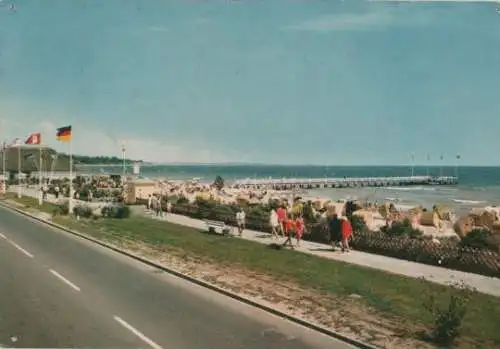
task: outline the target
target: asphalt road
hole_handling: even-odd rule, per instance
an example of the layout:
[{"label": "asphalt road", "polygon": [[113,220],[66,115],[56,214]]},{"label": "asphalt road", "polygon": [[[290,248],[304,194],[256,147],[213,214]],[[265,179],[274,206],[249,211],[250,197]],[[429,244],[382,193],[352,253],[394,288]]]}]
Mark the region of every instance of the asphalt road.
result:
[{"label": "asphalt road", "polygon": [[228,349],[279,349],[328,349],[353,348],[351,346],[216,293],[170,275],[82,239],[43,225],[4,208],[0,207],[0,347],[21,347],[44,348],[79,347],[104,348],[205,349],[209,348]]}]

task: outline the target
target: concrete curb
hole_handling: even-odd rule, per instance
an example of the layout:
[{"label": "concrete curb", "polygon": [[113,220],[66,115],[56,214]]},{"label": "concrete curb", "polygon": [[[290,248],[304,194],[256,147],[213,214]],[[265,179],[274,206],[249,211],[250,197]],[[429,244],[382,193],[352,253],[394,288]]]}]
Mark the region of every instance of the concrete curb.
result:
[{"label": "concrete curb", "polygon": [[323,334],[342,341],[355,347],[362,349],[378,349],[378,348],[326,328],[322,326],[290,315],[268,306],[259,303],[194,277],[186,275],[156,263],[146,258],[128,252],[112,245],[58,224],[41,218],[10,205],[4,202],[0,202],[0,206],[28,217],[41,223],[74,235],[126,256],[150,266],[156,268],[187,281],[211,290],[241,302],[265,311],[279,317],[290,321]]}]

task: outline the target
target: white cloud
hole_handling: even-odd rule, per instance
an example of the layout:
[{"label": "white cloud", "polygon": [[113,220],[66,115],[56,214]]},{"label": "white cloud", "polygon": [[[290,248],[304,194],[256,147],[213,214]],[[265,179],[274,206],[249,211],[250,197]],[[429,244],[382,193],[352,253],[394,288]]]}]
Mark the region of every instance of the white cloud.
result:
[{"label": "white cloud", "polygon": [[445,2],[466,3],[500,3],[500,0],[370,0],[368,1],[375,2],[417,2],[424,3],[441,2]]},{"label": "white cloud", "polygon": [[[284,30],[299,31],[307,31],[320,33],[324,33],[334,31],[345,31],[366,30],[380,28],[390,26],[426,25],[433,18],[431,13],[421,11],[408,13],[397,8],[378,7],[369,11],[354,13],[336,13],[323,15],[316,18],[310,19],[297,24],[285,27]],[[387,3],[391,2],[398,3],[431,3],[435,2],[464,3],[500,3],[500,0],[369,0],[369,2],[374,2]]]},{"label": "white cloud", "polygon": [[[18,137],[24,141],[31,132],[41,132],[43,143],[61,152],[69,152],[69,144],[58,142],[55,137],[57,128],[72,123],[73,129],[72,152],[78,154],[94,156],[100,155],[111,156],[121,156],[121,143],[125,145],[127,158],[140,159],[155,162],[182,162],[207,163],[226,162],[231,160],[220,153],[212,151],[208,146],[197,141],[173,139],[152,139],[131,134],[121,134],[100,128],[96,125],[90,125],[80,121],[70,122],[67,117],[57,117],[58,113],[48,112],[31,112],[22,107],[14,107],[11,103],[9,109],[6,104],[0,101],[0,140],[9,142]],[[51,117],[40,117],[41,114],[51,115]],[[223,154],[229,154],[225,150]]]},{"label": "white cloud", "polygon": [[[397,8],[382,7],[380,6],[366,11],[360,12],[335,13],[323,15],[291,26],[285,27],[284,30],[307,31],[323,33],[334,31],[348,31],[369,30],[391,26],[406,26],[427,25],[432,19],[432,14],[423,11],[409,13]],[[374,1],[386,1],[384,0],[371,0]]]},{"label": "white cloud", "polygon": [[370,13],[364,13],[356,14],[352,13],[323,15],[323,16],[313,19],[305,21],[296,25],[286,27],[287,30],[323,32],[338,31],[357,30],[362,30],[376,26],[384,26],[392,23],[393,17],[387,12],[372,12]]}]

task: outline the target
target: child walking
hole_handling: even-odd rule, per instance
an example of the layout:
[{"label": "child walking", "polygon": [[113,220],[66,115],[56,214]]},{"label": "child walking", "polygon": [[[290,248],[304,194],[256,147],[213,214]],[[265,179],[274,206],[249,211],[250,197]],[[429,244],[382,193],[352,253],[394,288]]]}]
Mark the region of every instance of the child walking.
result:
[{"label": "child walking", "polygon": [[293,236],[294,238],[295,228],[295,221],[292,215],[291,214],[284,220],[285,234],[287,238],[283,244],[284,248],[288,243],[292,249],[294,249],[292,241]]},{"label": "child walking", "polygon": [[301,215],[296,219],[295,224],[295,228],[296,242],[296,246],[299,247],[300,247],[300,243],[302,238],[305,227],[304,221]]}]

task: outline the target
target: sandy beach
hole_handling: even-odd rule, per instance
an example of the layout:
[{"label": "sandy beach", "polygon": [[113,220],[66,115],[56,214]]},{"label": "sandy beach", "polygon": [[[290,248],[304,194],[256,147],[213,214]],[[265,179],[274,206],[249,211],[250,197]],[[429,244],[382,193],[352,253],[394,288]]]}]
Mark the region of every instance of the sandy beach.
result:
[{"label": "sandy beach", "polygon": [[[324,217],[330,212],[343,213],[345,204],[349,200],[355,201],[364,208],[355,213],[362,216],[370,230],[376,231],[387,224],[387,216],[382,208],[391,206],[392,214],[390,220],[400,220],[406,218],[411,220],[415,228],[422,230],[426,236],[437,238],[457,236],[455,225],[459,220],[472,214],[480,216],[484,212],[490,212],[497,220],[500,215],[500,208],[493,206],[487,206],[456,212],[452,208],[439,204],[439,218],[429,220],[429,214],[422,220],[423,211],[432,212],[432,205],[426,206],[399,201],[387,196],[387,191],[393,188],[363,188],[366,190],[346,189],[334,189],[329,191],[337,195],[336,199],[321,194],[322,190],[298,190],[244,189],[232,187],[225,187],[218,191],[211,183],[194,180],[157,180],[156,194],[179,197],[184,197],[190,202],[194,202],[198,199],[211,200],[224,204],[238,204],[242,202],[249,204],[266,204],[271,200],[276,200],[284,204],[289,210],[293,210],[294,198],[296,198],[295,205],[310,201],[313,205],[315,213],[321,213]],[[364,195],[370,191],[375,195]],[[411,187],[399,189],[410,189],[405,191],[412,191]]]}]

